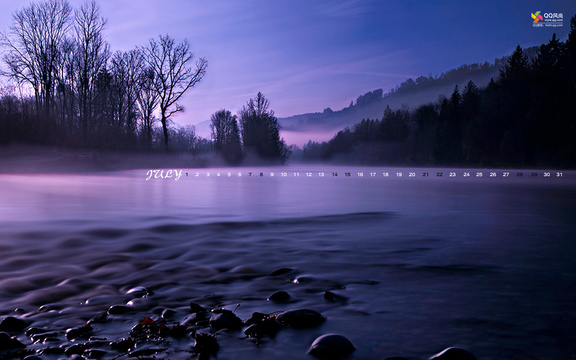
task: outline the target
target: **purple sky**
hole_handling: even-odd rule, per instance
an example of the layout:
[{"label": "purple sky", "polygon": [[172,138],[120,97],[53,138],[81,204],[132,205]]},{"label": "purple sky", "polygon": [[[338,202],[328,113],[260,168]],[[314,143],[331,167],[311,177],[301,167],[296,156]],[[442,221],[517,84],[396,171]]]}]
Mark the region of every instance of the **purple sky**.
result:
[{"label": "purple sky", "polygon": [[[308,112],[321,112],[326,106],[337,110],[349,105],[350,101],[365,92],[380,88],[386,91],[410,77],[438,74],[463,64],[488,61],[511,53],[517,44],[525,47],[547,42],[555,31],[562,40],[566,39],[570,26],[570,19],[576,12],[576,1],[534,1],[528,0],[508,1],[346,1],[274,0],[261,1],[123,0],[98,0],[102,15],[108,19],[106,37],[113,51],[131,49],[138,45],[145,45],[149,38],[168,33],[178,40],[187,38],[196,56],[205,57],[209,63],[205,78],[187,94],[183,102],[187,110],[173,119],[180,124],[194,124],[209,119],[210,115],[221,108],[229,109],[234,113],[260,90],[268,97],[277,116],[282,117]],[[530,13],[537,12],[562,12],[565,18],[563,28],[533,28]],[[11,14],[29,2],[3,1],[0,17],[0,30],[5,31],[11,23]],[[84,1],[69,0],[73,7],[79,7]]]}]

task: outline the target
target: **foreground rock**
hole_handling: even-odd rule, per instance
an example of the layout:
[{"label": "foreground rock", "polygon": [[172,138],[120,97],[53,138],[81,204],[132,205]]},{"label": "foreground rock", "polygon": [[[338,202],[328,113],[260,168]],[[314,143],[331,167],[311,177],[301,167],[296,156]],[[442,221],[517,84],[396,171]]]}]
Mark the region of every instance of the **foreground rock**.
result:
[{"label": "foreground rock", "polygon": [[299,309],[297,310],[288,310],[281,313],[277,315],[277,321],[286,327],[299,328],[315,327],[323,323],[327,319],[322,315],[314,310],[304,309]]},{"label": "foreground rock", "polygon": [[308,352],[309,354],[319,358],[339,358],[344,357],[352,353],[356,349],[350,341],[344,336],[336,334],[326,334],[317,338],[312,344]]},{"label": "foreground rock", "polygon": [[430,360],[477,360],[475,356],[470,352],[464,349],[455,347],[450,347],[437,354],[430,357]]}]

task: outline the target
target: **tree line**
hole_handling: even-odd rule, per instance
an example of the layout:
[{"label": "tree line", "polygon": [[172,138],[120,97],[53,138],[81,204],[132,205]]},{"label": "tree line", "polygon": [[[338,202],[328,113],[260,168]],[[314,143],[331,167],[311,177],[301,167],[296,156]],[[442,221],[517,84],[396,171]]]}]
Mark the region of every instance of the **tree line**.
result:
[{"label": "tree line", "polygon": [[494,79],[484,88],[479,88],[471,81],[461,90],[456,86],[450,98],[442,97],[436,102],[423,105],[411,110],[407,108],[393,110],[387,107],[381,119],[365,119],[353,126],[342,130],[329,141],[321,143],[311,142],[305,145],[301,154],[305,160],[335,160],[371,164],[465,165],[492,166],[548,167],[553,166],[573,168],[576,163],[576,47],[576,16],[571,19],[571,30],[565,42],[559,41],[554,34],[549,42],[540,46],[531,62],[519,45],[502,67],[498,78]]},{"label": "tree line", "polygon": [[[190,128],[170,128],[172,117],[185,109],[179,102],[186,91],[195,86],[205,75],[208,61],[203,58],[195,59],[187,40],[178,42],[169,35],[162,35],[157,39],[150,39],[148,44],[129,51],[112,52],[103,34],[106,24],[95,1],[88,2],[74,10],[66,0],[47,0],[34,3],[13,14],[11,27],[0,35],[4,77],[12,81],[0,89],[0,143],[21,142],[38,144],[109,149],[151,149],[155,144],[168,150],[170,135],[181,140],[183,136],[194,136]],[[158,122],[162,128],[160,132],[156,126]]]},{"label": "tree line", "polygon": [[239,112],[238,116],[225,109],[220,110],[211,116],[211,124],[212,138],[214,142],[214,151],[219,154],[229,163],[236,164],[240,163],[245,156],[256,156],[260,159],[275,162],[285,162],[290,154],[290,149],[280,137],[280,126],[273,110],[269,109],[270,102],[260,91],[255,97],[250,99],[247,103]]}]

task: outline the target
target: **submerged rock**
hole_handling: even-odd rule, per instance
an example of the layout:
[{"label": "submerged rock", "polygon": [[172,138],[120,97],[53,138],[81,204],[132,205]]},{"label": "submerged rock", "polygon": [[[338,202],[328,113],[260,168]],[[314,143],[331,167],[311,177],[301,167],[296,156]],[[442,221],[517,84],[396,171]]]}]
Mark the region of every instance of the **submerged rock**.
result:
[{"label": "submerged rock", "polygon": [[344,336],[336,334],[326,334],[319,337],[313,342],[308,351],[309,354],[319,358],[339,358],[344,357],[352,353],[356,349],[350,341]]},{"label": "submerged rock", "polygon": [[3,350],[17,349],[21,348],[25,348],[25,345],[20,342],[19,340],[14,337],[9,337],[11,336],[4,332],[0,332],[0,351]]},{"label": "submerged rock", "polygon": [[300,309],[296,310],[292,309],[293,310],[288,310],[278,314],[277,319],[283,326],[288,327],[300,328],[313,327],[317,326],[323,323],[327,319],[322,315],[314,310],[304,309]]},{"label": "submerged rock", "polygon": [[68,340],[74,340],[80,338],[86,338],[92,330],[92,327],[88,324],[85,325],[80,327],[74,328],[70,328],[66,330],[66,336]]},{"label": "submerged rock", "polygon": [[210,326],[218,330],[222,329],[237,330],[242,327],[242,320],[235,315],[232,311],[223,309],[216,309],[212,311],[217,314],[211,317],[209,322]]},{"label": "submerged rock", "polygon": [[429,360],[476,360],[476,357],[470,352],[464,349],[455,347],[449,347],[441,352],[430,357]]},{"label": "submerged rock", "polygon": [[285,291],[277,291],[273,293],[272,293],[267,300],[269,301],[278,302],[283,302],[287,301],[292,297]]},{"label": "submerged rock", "polygon": [[130,311],[131,309],[130,307],[123,305],[113,305],[108,309],[107,313],[111,315],[115,315],[124,314]]},{"label": "submerged rock", "polygon": [[250,325],[244,330],[244,334],[249,337],[260,338],[266,335],[274,337],[278,331],[283,327],[277,320],[276,315],[272,314],[265,314],[257,312],[254,312],[250,319],[245,322],[245,325]]},{"label": "submerged rock", "polygon": [[5,318],[0,322],[0,331],[17,332],[23,331],[29,324],[25,321],[11,316],[9,316]]},{"label": "submerged rock", "polygon": [[126,294],[131,296],[133,298],[140,298],[152,295],[154,294],[153,291],[145,287],[141,286],[137,286],[137,287],[132,288],[127,291]]}]

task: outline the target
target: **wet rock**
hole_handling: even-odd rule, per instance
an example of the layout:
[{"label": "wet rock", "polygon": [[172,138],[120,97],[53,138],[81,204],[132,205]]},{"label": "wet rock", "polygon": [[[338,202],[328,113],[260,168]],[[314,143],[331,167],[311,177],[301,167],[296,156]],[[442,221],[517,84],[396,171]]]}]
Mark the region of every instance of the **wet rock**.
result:
[{"label": "wet rock", "polygon": [[283,302],[287,301],[292,297],[285,291],[277,291],[273,293],[272,293],[267,300],[269,301],[278,302]]},{"label": "wet rock", "polygon": [[395,357],[388,357],[383,360],[410,360],[404,357],[399,357],[393,356]]},{"label": "wet rock", "polygon": [[74,340],[80,338],[86,338],[92,330],[92,327],[88,324],[85,325],[80,327],[74,328],[70,328],[66,330],[66,336],[68,340]]},{"label": "wet rock", "polygon": [[48,347],[46,348],[41,350],[39,354],[40,355],[64,355],[64,349],[63,349],[59,347]]},{"label": "wet rock", "polygon": [[106,312],[103,313],[98,315],[97,315],[88,320],[87,324],[98,323],[104,323],[106,322],[108,313]]},{"label": "wet rock", "polygon": [[113,305],[108,309],[107,313],[111,315],[115,315],[124,314],[130,311],[131,309],[130,307],[123,305]]},{"label": "wet rock", "polygon": [[42,360],[42,358],[36,355],[29,355],[23,358],[25,359],[22,360]]},{"label": "wet rock", "polygon": [[58,334],[55,332],[43,332],[45,333],[33,334],[31,337],[30,335],[31,339],[34,343],[39,342],[45,341],[48,338],[57,338]]},{"label": "wet rock", "polygon": [[335,302],[346,303],[348,300],[348,298],[346,297],[327,290],[324,294],[324,299],[329,302]]},{"label": "wet rock", "polygon": [[110,347],[115,350],[121,352],[127,352],[131,349],[134,348],[135,344],[134,340],[131,338],[125,339],[127,338],[121,338],[111,343],[110,342]]},{"label": "wet rock", "polygon": [[76,354],[75,354],[71,356],[70,355],[69,360],[86,360],[87,358],[83,356]]},{"label": "wet rock", "polygon": [[319,337],[313,342],[308,351],[309,354],[319,358],[339,358],[344,357],[352,353],[356,349],[346,337],[336,334],[326,334]]},{"label": "wet rock", "polygon": [[317,326],[323,323],[327,319],[322,315],[314,310],[304,309],[300,309],[296,310],[292,309],[278,314],[277,319],[279,323],[286,327],[300,328],[313,327]]},{"label": "wet rock", "polygon": [[195,343],[192,349],[193,352],[203,357],[209,356],[211,354],[215,354],[219,349],[219,345],[215,334],[194,332]]},{"label": "wet rock", "polygon": [[287,274],[293,271],[293,269],[289,268],[280,268],[268,274],[270,276],[279,276]]},{"label": "wet rock", "polygon": [[167,308],[163,310],[161,314],[161,317],[165,319],[168,319],[174,316],[176,312],[172,309]]},{"label": "wet rock", "polygon": [[15,332],[20,332],[24,330],[29,324],[25,321],[11,316],[9,316],[5,318],[0,322],[0,331]]},{"label": "wet rock", "polygon": [[30,327],[26,332],[25,334],[30,337],[34,336],[32,335],[40,334],[44,333],[51,332],[51,330],[39,328],[37,327]]},{"label": "wet rock", "polygon": [[140,358],[144,356],[154,355],[167,350],[166,348],[145,348],[143,349],[135,350],[129,353],[130,358],[131,357]]},{"label": "wet rock", "polygon": [[20,342],[19,340],[14,337],[9,337],[11,336],[4,332],[0,332],[0,351],[3,350],[9,350],[14,349],[25,348],[25,345]]},{"label": "wet rock", "polygon": [[201,306],[193,302],[190,303],[191,312],[194,313],[202,315],[207,313],[207,310]]},{"label": "wet rock", "polygon": [[85,344],[74,344],[74,345],[67,347],[64,351],[64,352],[67,356],[71,356],[76,354],[79,355],[83,354],[87,348],[87,345]]},{"label": "wet rock", "polygon": [[235,315],[232,311],[224,309],[214,309],[213,311],[217,315],[212,316],[209,322],[210,326],[217,330],[223,329],[234,330],[239,330],[242,326],[242,320]]},{"label": "wet rock", "polygon": [[96,349],[92,349],[88,351],[87,352],[86,354],[89,359],[97,359],[105,357],[108,353],[107,351]]},{"label": "wet rock", "polygon": [[436,354],[429,358],[431,360],[476,360],[476,357],[470,352],[464,349],[455,347],[450,347],[437,354]]},{"label": "wet rock", "polygon": [[244,323],[249,326],[244,330],[244,334],[249,337],[260,338],[266,335],[274,337],[278,331],[283,327],[276,319],[276,315],[272,314],[264,314],[256,312]]},{"label": "wet rock", "polygon": [[154,294],[153,291],[145,287],[141,286],[137,286],[127,291],[126,294],[131,296],[133,298],[141,298],[149,296]]}]

